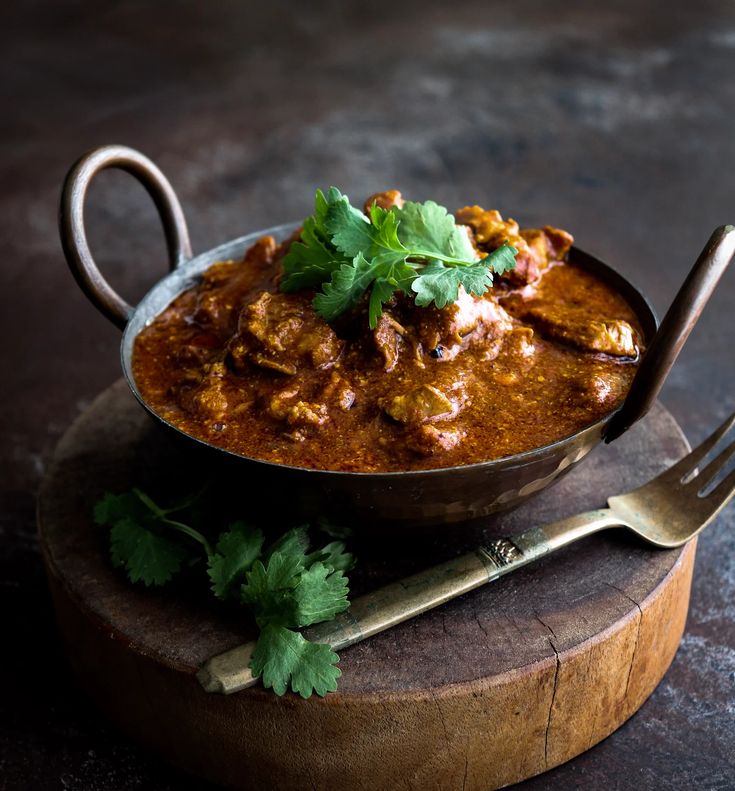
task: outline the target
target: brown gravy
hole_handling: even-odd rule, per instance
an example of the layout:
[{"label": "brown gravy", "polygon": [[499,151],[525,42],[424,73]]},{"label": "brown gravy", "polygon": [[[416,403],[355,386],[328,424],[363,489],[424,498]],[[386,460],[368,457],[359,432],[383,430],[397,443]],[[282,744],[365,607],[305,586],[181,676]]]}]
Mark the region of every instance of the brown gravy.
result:
[{"label": "brown gravy", "polygon": [[[164,418],[192,436],[245,456],[302,467],[365,472],[437,468],[491,460],[543,446],[574,433],[608,414],[623,401],[635,373],[642,334],[634,313],[623,297],[594,275],[563,260],[544,260],[538,272],[499,283],[481,299],[462,293],[458,302],[444,309],[418,308],[403,297],[389,306],[375,331],[369,331],[363,310],[330,326],[313,312],[310,293],[284,294],[278,291],[279,262],[288,246],[265,236],[249,250],[243,261],[213,264],[197,286],[180,295],[135,341],[133,364],[135,380],[145,400]],[[519,232],[534,240],[554,229]]]}]

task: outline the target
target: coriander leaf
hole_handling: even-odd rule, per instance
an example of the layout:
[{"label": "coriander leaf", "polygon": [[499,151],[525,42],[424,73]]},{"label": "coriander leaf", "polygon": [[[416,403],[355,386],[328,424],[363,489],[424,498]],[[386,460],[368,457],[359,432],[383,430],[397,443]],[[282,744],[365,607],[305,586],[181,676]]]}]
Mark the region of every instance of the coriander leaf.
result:
[{"label": "coriander leaf", "polygon": [[426,265],[411,285],[412,290],[416,293],[415,302],[421,307],[426,307],[433,302],[437,308],[442,309],[448,304],[455,302],[458,297],[458,289],[461,282],[461,269],[457,267],[447,267],[440,261],[435,260]]},{"label": "coriander leaf", "polygon": [[351,566],[353,559],[341,542],[333,542],[321,549],[308,555],[304,555],[305,528],[298,528],[285,535],[280,543],[283,548],[274,552],[264,561],[256,560],[246,575],[246,583],[241,586],[241,600],[251,606],[257,622],[262,627],[269,623],[290,627],[303,626],[330,618],[347,607],[347,581],[342,572]]},{"label": "coriander leaf", "polygon": [[492,285],[492,272],[503,273],[515,265],[513,248],[506,246],[480,260],[465,227],[455,225],[454,217],[444,208],[433,201],[421,203],[407,202],[401,207],[385,209],[373,203],[367,216],[350,204],[348,197],[332,186],[326,196],[317,190],[315,214],[306,220],[300,241],[295,243],[284,260],[284,275],[280,287],[285,291],[322,287],[313,300],[314,310],[327,321],[332,321],[361,302],[369,291],[368,310],[369,326],[374,329],[386,303],[397,292],[416,294],[415,301],[420,307],[434,303],[440,309],[457,299],[459,286],[463,285],[469,292],[480,296]]},{"label": "coriander leaf", "polygon": [[374,297],[371,294],[370,315],[370,327],[374,329],[382,310],[382,304],[397,290],[407,291],[416,273],[405,261],[405,254],[385,253],[368,260],[362,253],[358,253],[352,263],[344,265],[332,275],[331,282],[324,284],[322,292],[316,295],[313,302],[315,310],[327,321],[331,321],[358,303],[367,289],[375,282],[378,290]]},{"label": "coriander leaf", "polygon": [[345,196],[340,194],[338,199],[329,203],[324,224],[332,244],[336,249],[351,259],[363,251],[368,251],[372,250],[375,230],[366,216],[350,204],[349,199]]},{"label": "coriander leaf", "polygon": [[246,583],[241,586],[241,600],[250,605],[258,625],[262,627],[269,623],[273,623],[285,626],[297,625],[294,612],[296,605],[292,592],[299,582],[299,576],[304,569],[304,554],[286,554],[279,551],[272,554],[265,566],[261,560],[255,560],[251,570],[246,573]]},{"label": "coriander leaf", "polygon": [[368,309],[369,325],[370,329],[375,329],[378,321],[383,312],[383,304],[391,299],[398,287],[383,277],[377,277],[374,282],[371,290]]},{"label": "coriander leaf", "polygon": [[[372,284],[368,308],[369,326],[374,329],[386,303],[396,291],[415,292],[418,306],[427,306],[433,302],[440,309],[457,299],[459,285],[464,285],[472,294],[483,295],[493,282],[489,256],[481,265],[465,229],[457,226],[452,215],[432,200],[423,204],[408,202],[401,208],[383,209],[375,204],[370,208],[370,223],[342,196],[327,212],[326,226],[334,245],[348,255],[354,255],[352,263],[346,263],[332,273],[331,279],[314,299],[314,309],[329,322],[356,304]],[[505,272],[507,261],[502,256],[496,260]]]},{"label": "coriander leaf", "polygon": [[399,259],[404,258],[408,252],[398,237],[398,220],[395,214],[374,204],[370,209],[370,218],[351,205],[347,197],[340,194],[339,200],[330,204],[325,222],[332,244],[348,257],[353,258],[359,254],[372,258],[387,253],[398,254]]},{"label": "coriander leaf", "polygon": [[506,243],[489,253],[481,262],[491,268],[494,273],[499,274],[503,274],[515,268],[516,264],[515,257],[517,253],[517,249]]},{"label": "coriander leaf", "polygon": [[293,617],[294,621],[293,625],[301,627],[333,618],[336,614],[343,611],[349,607],[348,594],[348,582],[341,571],[336,571],[320,562],[316,562],[308,569],[303,571],[297,585],[292,592],[295,605]]},{"label": "coriander leaf", "polygon": [[503,272],[515,266],[514,249],[504,246],[494,251],[484,259],[467,266],[448,266],[440,261],[432,261],[421,269],[411,285],[412,290],[416,293],[415,303],[422,307],[430,305],[432,302],[440,309],[456,301],[458,297],[458,288],[461,284],[468,292],[480,297],[491,287],[493,280],[493,271],[496,265],[500,267],[498,271]]},{"label": "coriander leaf", "polygon": [[247,582],[243,587],[243,597],[246,601],[253,602],[264,595],[273,591],[291,589],[298,583],[298,576],[304,568],[304,555],[286,554],[280,551],[272,554],[266,565],[260,560],[255,561],[251,570],[247,572],[246,577]]},{"label": "coriander leaf", "polygon": [[274,552],[281,552],[285,554],[294,554],[303,555],[309,547],[309,539],[307,525],[301,525],[287,531],[268,548],[265,554],[266,562]]},{"label": "coriander leaf", "polygon": [[344,264],[332,274],[331,281],[323,285],[323,290],[314,297],[313,304],[316,312],[326,320],[331,321],[358,303],[365,291],[377,276],[379,271],[378,266],[372,261],[368,261],[362,253],[358,253],[351,264]]},{"label": "coriander leaf", "polygon": [[315,195],[315,212],[312,219],[313,219],[315,230],[321,238],[327,238],[327,232],[325,222],[330,202],[334,202],[341,198],[341,194],[337,188],[331,187],[328,192],[328,198],[324,196],[324,193],[318,188]]},{"label": "coriander leaf", "polygon": [[382,208],[374,203],[370,208],[370,219],[373,230],[373,246],[370,252],[374,255],[380,255],[386,253],[393,253],[392,261],[404,261],[406,257],[410,251],[401,243],[398,234],[399,221],[395,213]]},{"label": "coriander leaf", "polygon": [[327,645],[308,642],[301,634],[279,626],[269,624],[262,629],[249,665],[254,675],[261,676],[263,685],[267,688],[272,688],[277,695],[284,695],[290,684],[292,690],[307,699],[314,692],[322,696],[337,689],[337,680],[342,673],[336,665],[340,658]]},{"label": "coriander leaf", "polygon": [[246,572],[260,555],[264,539],[262,531],[240,521],[232,524],[227,531],[220,534],[214,553],[208,559],[208,574],[212,583],[211,587],[216,596],[223,599],[231,596],[245,579]]},{"label": "coriander leaf", "polygon": [[375,329],[379,318],[382,314],[382,305],[390,299],[397,290],[409,294],[412,281],[417,277],[415,269],[407,263],[404,256],[387,253],[374,259],[376,266],[376,276],[370,295],[368,311],[370,328]]},{"label": "coriander leaf", "polygon": [[403,292],[410,293],[410,286],[416,275],[416,271],[414,267],[406,262],[405,258],[391,255],[390,253],[379,257],[380,263],[380,278],[384,279]]},{"label": "coriander leaf", "polygon": [[117,495],[107,492],[96,502],[93,513],[95,523],[101,526],[106,525],[114,525],[116,521],[130,517],[144,518],[147,514],[147,510],[136,495],[129,493]]},{"label": "coriander leaf", "polygon": [[116,521],[110,532],[110,542],[112,562],[117,567],[124,567],[132,583],[141,581],[146,585],[161,585],[170,580],[174,573],[179,571],[183,562],[191,556],[190,552],[178,542],[148,529],[129,517],[124,517]]},{"label": "coriander leaf", "polygon": [[147,585],[160,585],[168,581],[174,573],[178,572],[184,562],[191,564],[198,559],[192,548],[178,536],[185,535],[198,541],[205,549],[209,547],[206,537],[188,526],[168,518],[165,511],[137,488],[121,495],[105,494],[94,506],[94,519],[97,524],[110,526],[110,548],[113,565],[125,568],[132,582],[142,581]]},{"label": "coriander leaf", "polygon": [[282,291],[293,292],[306,288],[315,289],[331,277],[332,272],[351,260],[331,245],[325,222],[330,205],[342,201],[343,197],[337,188],[331,187],[326,198],[321,190],[316,190],[314,215],[305,219],[300,239],[292,244],[283,261],[284,276],[279,284]]},{"label": "coriander leaf", "polygon": [[465,228],[456,226],[454,218],[445,208],[432,201],[421,203],[406,201],[402,208],[394,207],[390,210],[399,219],[398,236],[405,248],[445,254],[454,258],[475,261],[477,256]]},{"label": "coriander leaf", "polygon": [[354,565],[354,557],[352,553],[346,552],[345,544],[341,541],[335,541],[329,543],[321,549],[307,555],[305,559],[305,564],[306,568],[310,568],[315,562],[321,562],[335,570],[346,572],[350,570]]},{"label": "coriander leaf", "polygon": [[[94,514],[96,523],[110,526],[110,546],[113,566],[125,568],[131,581],[152,585],[163,585],[186,564],[191,565],[201,559],[188,539],[196,541],[208,556],[208,571],[213,592],[220,598],[232,596],[239,586],[241,601],[249,605],[262,632],[251,661],[253,673],[262,674],[264,685],[283,695],[288,687],[305,698],[316,692],[319,696],[335,690],[340,672],[336,665],[338,657],[329,646],[310,642],[292,629],[330,619],[349,607],[347,572],[355,562],[342,541],[334,541],[306,555],[309,539],[306,526],[295,527],[273,542],[263,556],[263,531],[242,522],[234,522],[221,535],[213,551],[205,535],[190,525],[171,519],[169,514],[182,510],[200,500],[195,496],[168,508],[162,508],[144,492],[136,489],[123,495],[105,494],[95,505]],[[333,530],[323,523],[321,528]]]},{"label": "coriander leaf", "polygon": [[459,281],[464,287],[466,291],[477,296],[482,296],[491,286],[493,282],[493,275],[484,260],[472,266],[466,267],[458,267],[454,270],[457,272]]},{"label": "coriander leaf", "polygon": [[287,292],[293,292],[305,289],[317,289],[324,281],[329,279],[334,271],[349,261],[347,257],[330,248],[326,242],[316,233],[314,221],[310,218],[305,221],[303,230],[299,241],[292,243],[288,253],[283,260],[284,275],[280,283],[281,290]]}]

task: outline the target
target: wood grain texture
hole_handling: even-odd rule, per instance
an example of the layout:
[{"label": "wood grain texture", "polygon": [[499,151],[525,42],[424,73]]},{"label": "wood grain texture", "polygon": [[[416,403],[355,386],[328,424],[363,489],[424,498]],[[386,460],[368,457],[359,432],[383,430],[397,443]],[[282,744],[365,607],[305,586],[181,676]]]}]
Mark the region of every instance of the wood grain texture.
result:
[{"label": "wood grain texture", "polygon": [[[170,445],[120,383],[101,395],[67,433],[42,488],[39,507],[42,544],[62,636],[78,678],[108,716],[136,738],[193,773],[236,788],[298,788],[306,777],[313,787],[363,789],[424,788],[490,789],[528,777],[564,762],[605,738],[642,705],[670,665],[685,625],[695,548],[658,552],[616,533],[596,536],[436,610],[342,652],[340,690],[324,699],[280,698],[258,687],[229,697],[204,694],[193,675],[205,659],[254,635],[240,612],[215,605],[191,581],[160,592],[131,587],[107,562],[104,533],[88,518],[93,501],[105,489],[120,491],[137,482],[153,488],[181,475],[196,476],[195,461]],[[464,533],[455,527],[389,560],[364,537],[355,588],[364,590],[462,550],[485,535],[514,532],[526,526],[602,504],[602,493],[618,493],[653,475],[683,453],[687,446],[673,418],[659,405],[647,420],[614,445],[596,450],[587,462],[535,501],[484,526]]]}]

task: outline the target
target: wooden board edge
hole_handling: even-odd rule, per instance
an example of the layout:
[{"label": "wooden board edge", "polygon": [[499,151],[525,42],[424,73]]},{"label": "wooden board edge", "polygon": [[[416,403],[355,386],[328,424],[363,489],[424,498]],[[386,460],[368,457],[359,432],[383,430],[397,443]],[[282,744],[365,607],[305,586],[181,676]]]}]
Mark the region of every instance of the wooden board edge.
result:
[{"label": "wooden board edge", "polygon": [[[132,737],[159,752],[171,762],[196,775],[236,788],[295,788],[308,771],[317,788],[390,788],[402,777],[411,777],[411,788],[466,786],[467,791],[495,788],[539,774],[578,755],[613,732],[641,706],[669,668],[684,629],[695,550],[692,541],[667,576],[641,604],[600,635],[550,659],[486,679],[451,685],[427,692],[346,694],[308,701],[281,699],[262,689],[227,697],[204,694],[189,670],[161,665],[157,658],[130,650],[130,645],[78,605],[53,572],[48,577],[62,635],[77,677],[103,711]],[[580,714],[580,699],[589,704]]]}]

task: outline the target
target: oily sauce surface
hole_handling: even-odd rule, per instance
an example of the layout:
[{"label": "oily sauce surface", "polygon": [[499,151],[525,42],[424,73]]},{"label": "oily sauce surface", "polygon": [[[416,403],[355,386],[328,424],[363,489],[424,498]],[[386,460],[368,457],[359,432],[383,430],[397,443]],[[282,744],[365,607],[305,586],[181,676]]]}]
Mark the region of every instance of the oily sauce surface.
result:
[{"label": "oily sauce surface", "polygon": [[244,261],[214,264],[198,285],[177,298],[135,341],[133,364],[135,379],[144,398],[161,416],[189,434],[245,456],[304,467],[349,471],[390,471],[454,466],[489,460],[536,448],[574,433],[606,415],[623,401],[636,369],[641,333],[634,314],[623,298],[593,274],[562,261],[550,261],[533,283],[500,283],[482,299],[462,293],[457,303],[442,310],[415,307],[408,299],[389,305],[375,332],[368,329],[364,311],[329,326],[312,311],[310,293],[282,294],[278,290],[279,261],[286,249],[267,236],[250,249]]}]

